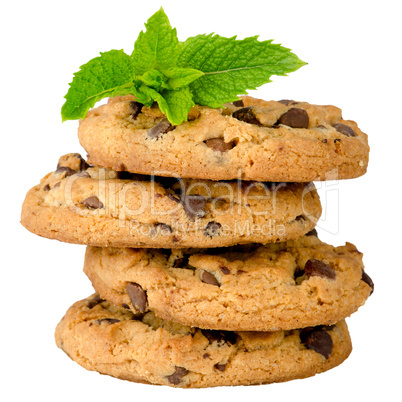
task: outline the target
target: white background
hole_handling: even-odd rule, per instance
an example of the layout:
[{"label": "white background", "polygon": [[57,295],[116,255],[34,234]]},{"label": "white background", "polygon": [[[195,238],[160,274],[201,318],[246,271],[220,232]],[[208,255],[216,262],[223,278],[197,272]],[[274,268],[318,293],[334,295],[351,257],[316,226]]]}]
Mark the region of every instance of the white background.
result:
[{"label": "white background", "polygon": [[[400,229],[402,224],[400,212],[401,138],[401,32],[397,0],[367,1],[209,1],[100,1],[71,0],[65,1],[9,1],[1,7],[1,154],[3,183],[1,187],[2,240],[1,307],[1,390],[7,401],[41,400],[63,401],[156,400],[174,401],[190,398],[193,402],[207,399],[306,401],[371,400],[397,395],[400,399],[401,349],[401,308],[399,304],[401,284]],[[56,324],[72,303],[93,293],[90,283],[82,272],[84,246],[70,245],[37,237],[24,230],[19,223],[20,207],[27,190],[48,172],[54,170],[59,156],[69,152],[84,152],[77,141],[77,121],[61,123],[60,110],[72,76],[79,66],[103,51],[122,48],[131,54],[134,41],[146,21],[160,6],[164,7],[181,40],[197,34],[215,32],[225,36],[237,35],[241,38],[259,34],[261,39],[272,39],[291,49],[309,65],[286,77],[278,77],[251,95],[268,99],[290,98],[320,104],[333,104],[342,108],[344,118],[357,121],[362,130],[368,133],[371,147],[369,170],[365,176],[357,179],[320,185],[322,199],[327,206],[319,229],[322,240],[338,245],[350,240],[363,252],[366,269],[375,282],[375,291],[369,302],[348,320],[354,346],[351,357],[341,366],[314,378],[267,386],[189,390],[180,390],[125,382],[82,369],[55,346],[53,336]]]}]

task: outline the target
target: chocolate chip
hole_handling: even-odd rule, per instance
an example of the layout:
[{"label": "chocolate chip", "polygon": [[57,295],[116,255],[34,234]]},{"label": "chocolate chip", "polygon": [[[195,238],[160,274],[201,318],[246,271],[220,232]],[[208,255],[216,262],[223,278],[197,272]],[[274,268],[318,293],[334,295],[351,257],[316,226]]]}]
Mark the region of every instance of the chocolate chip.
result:
[{"label": "chocolate chip", "polygon": [[206,214],[205,208],[206,206],[206,200],[203,196],[199,195],[191,195],[187,196],[182,196],[181,201],[185,211],[190,219],[194,219],[200,217],[204,217]]},{"label": "chocolate chip", "polygon": [[177,385],[181,382],[182,378],[188,374],[189,372],[189,370],[188,370],[183,367],[177,367],[176,365],[175,370],[175,371],[172,375],[166,376],[167,380],[171,383],[175,385]]},{"label": "chocolate chip", "polygon": [[204,359],[206,359],[210,357],[210,354],[209,353],[205,353],[203,356]]},{"label": "chocolate chip", "polygon": [[78,177],[86,178],[90,178],[91,177],[89,173],[86,171],[82,171],[78,173],[75,175]]},{"label": "chocolate chip", "polygon": [[51,185],[47,184],[43,187],[43,191],[49,191],[50,190],[50,186]]},{"label": "chocolate chip", "polygon": [[235,101],[233,103],[234,106],[239,107],[243,107],[244,105],[244,103],[242,99]]},{"label": "chocolate chip", "polygon": [[155,228],[159,229],[161,232],[168,233],[173,233],[173,231],[172,227],[166,224],[162,223],[157,223],[156,225],[155,223]]},{"label": "chocolate chip", "polygon": [[256,117],[254,113],[253,107],[245,107],[243,108],[238,110],[234,112],[233,112],[232,116],[237,119],[244,122],[251,124],[261,125],[259,120]]},{"label": "chocolate chip", "polygon": [[91,309],[97,305],[105,301],[104,299],[101,299],[99,295],[96,295],[95,297],[88,301],[87,306],[90,310]]},{"label": "chocolate chip", "polygon": [[147,303],[147,297],[146,293],[139,284],[133,283],[131,282],[126,285],[126,290],[134,308],[140,312],[144,312],[146,311]]},{"label": "chocolate chip", "polygon": [[320,328],[307,328],[300,331],[300,338],[302,342],[306,347],[308,349],[314,350],[314,351],[323,355],[326,359],[332,354],[333,348],[333,342],[330,334],[326,331]]},{"label": "chocolate chip", "polygon": [[227,275],[230,274],[230,271],[228,267],[224,266],[221,266],[219,267],[223,274]]},{"label": "chocolate chip", "polygon": [[356,135],[356,134],[352,128],[347,125],[341,123],[337,123],[332,126],[333,127],[339,132],[349,137],[355,137]]},{"label": "chocolate chip", "polygon": [[217,286],[219,287],[220,285],[218,281],[214,275],[209,272],[205,271],[203,271],[201,275],[201,278],[202,282],[203,282],[210,285]]},{"label": "chocolate chip", "polygon": [[373,293],[374,289],[374,283],[367,273],[363,270],[362,271],[362,276],[361,280],[366,283],[370,286],[372,290],[371,289],[370,296]]},{"label": "chocolate chip", "polygon": [[314,229],[309,232],[304,235],[306,236],[314,236],[318,237],[318,234],[316,229]]},{"label": "chocolate chip", "polygon": [[184,256],[184,257],[176,259],[173,263],[173,267],[176,268],[183,268],[187,266],[188,264],[189,258],[186,256]]},{"label": "chocolate chip", "polygon": [[329,265],[320,260],[315,259],[311,259],[306,262],[304,269],[305,274],[309,277],[313,276],[317,276],[323,278],[331,279],[335,279],[336,277],[336,271]]},{"label": "chocolate chip", "polygon": [[334,143],[341,142],[341,139],[334,139],[333,143],[334,141]]},{"label": "chocolate chip", "polygon": [[174,129],[175,127],[166,119],[168,118],[164,118],[147,132],[147,136],[151,138],[158,138],[164,134]]},{"label": "chocolate chip", "polygon": [[221,346],[225,344],[227,344],[232,345],[236,343],[237,337],[236,333],[234,332],[229,331],[209,330],[201,330],[202,334],[207,338],[210,343],[217,342],[217,346]]},{"label": "chocolate chip", "polygon": [[61,173],[65,173],[65,177],[71,176],[72,175],[78,172],[74,170],[69,167],[65,166],[58,166],[56,171],[54,173],[56,174]]},{"label": "chocolate chip", "polygon": [[226,364],[215,364],[214,368],[215,367],[218,370],[222,372],[224,372],[226,368]]},{"label": "chocolate chip", "polygon": [[322,142],[323,143],[327,143],[327,139],[323,139]]},{"label": "chocolate chip", "polygon": [[235,142],[233,141],[227,143],[221,138],[212,138],[205,141],[203,142],[210,148],[211,148],[216,151],[222,152],[226,152],[233,148],[235,146]]},{"label": "chocolate chip", "polygon": [[111,324],[117,323],[121,321],[119,319],[107,318],[103,318],[105,319],[96,320],[97,325],[98,324],[102,324],[100,323],[104,322],[110,325]]},{"label": "chocolate chip", "polygon": [[221,224],[217,222],[212,221],[208,223],[203,232],[204,236],[208,236],[212,238],[214,236],[219,235],[220,230],[222,226]]},{"label": "chocolate chip", "polygon": [[294,128],[308,128],[309,124],[309,117],[307,113],[304,109],[295,108],[291,108],[279,118],[276,124],[281,124]]},{"label": "chocolate chip", "polygon": [[281,99],[283,100],[279,100],[278,102],[284,104],[286,106],[297,104],[298,102],[293,100],[285,99]]},{"label": "chocolate chip", "polygon": [[100,209],[104,208],[104,206],[97,196],[92,196],[87,198],[81,203],[84,205],[84,206],[90,209]]},{"label": "chocolate chip", "polygon": [[141,111],[143,104],[140,103],[135,101],[130,101],[130,107],[132,111],[131,114],[132,118],[135,120]]}]

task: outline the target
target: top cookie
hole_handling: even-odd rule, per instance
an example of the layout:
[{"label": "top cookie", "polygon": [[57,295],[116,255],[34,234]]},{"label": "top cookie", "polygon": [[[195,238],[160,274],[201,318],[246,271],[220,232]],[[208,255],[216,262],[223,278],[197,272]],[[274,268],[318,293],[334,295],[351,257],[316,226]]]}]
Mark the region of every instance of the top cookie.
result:
[{"label": "top cookie", "polygon": [[90,111],[80,123],[78,133],[80,142],[89,155],[89,163],[119,171],[126,170],[135,173],[217,180],[239,179],[261,181],[303,182],[318,180],[346,179],[362,176],[367,170],[369,149],[367,135],[360,130],[354,121],[343,120],[340,109],[333,106],[321,106],[287,100],[278,101],[264,101],[247,96],[223,109],[213,109],[197,105],[191,109],[187,122],[172,127],[158,107],[148,108],[134,101],[132,96],[111,98],[107,104]]}]

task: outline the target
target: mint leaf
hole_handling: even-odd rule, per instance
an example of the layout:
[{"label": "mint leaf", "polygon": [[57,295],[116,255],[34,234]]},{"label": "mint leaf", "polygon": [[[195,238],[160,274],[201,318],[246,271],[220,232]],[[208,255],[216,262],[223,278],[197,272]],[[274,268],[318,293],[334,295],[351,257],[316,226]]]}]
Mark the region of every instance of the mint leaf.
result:
[{"label": "mint leaf", "polygon": [[61,112],[63,121],[71,119],[78,119],[84,117],[90,108],[94,106],[96,102],[106,97],[136,93],[136,89],[133,82],[134,72],[134,62],[132,58],[121,50],[112,50],[108,52],[101,53],[100,57],[96,57],[80,67],[79,71],[75,73],[68,92],[65,97],[66,101],[62,107]]},{"label": "mint leaf", "polygon": [[251,37],[241,40],[236,40],[236,37],[227,38],[212,34],[208,35],[200,35],[189,38],[182,44],[182,50],[178,60],[178,66],[184,68],[193,68],[201,71],[205,74],[190,84],[194,97],[194,102],[211,107],[221,107],[223,103],[237,100],[239,94],[246,94],[248,89],[255,89],[259,86],[270,81],[271,75],[283,75],[296,70],[306,64],[288,49],[278,44],[272,44],[272,40],[259,42],[256,37]]},{"label": "mint leaf", "polygon": [[167,78],[160,72],[157,70],[153,69],[148,71],[141,76],[136,79],[136,81],[140,82],[157,90],[158,91],[162,88],[168,88],[168,86],[166,82]]},{"label": "mint leaf", "polygon": [[168,78],[167,83],[170,89],[177,89],[188,85],[192,82],[200,77],[204,74],[203,72],[195,69],[189,68],[179,68],[177,67],[166,71],[165,73]]},{"label": "mint leaf", "polygon": [[152,88],[143,85],[139,90],[143,96],[147,97],[147,104],[150,105],[153,101],[157,102],[160,109],[166,116],[173,125],[178,125],[187,119],[189,111],[194,104],[191,92],[188,87],[184,87],[177,90],[165,90],[160,93]]},{"label": "mint leaf", "polygon": [[145,25],[146,32],[141,31],[135,43],[132,55],[135,62],[135,74],[141,75],[152,69],[157,69],[163,73],[166,69],[175,67],[180,50],[179,42],[177,36],[176,30],[171,27],[169,20],[162,8],[150,17]]},{"label": "mint leaf", "polygon": [[168,119],[173,125],[177,125],[187,120],[188,115],[192,106],[194,106],[193,96],[188,86],[187,86],[174,90],[168,90],[161,92],[166,102],[168,109],[165,111],[161,109],[166,114]]}]

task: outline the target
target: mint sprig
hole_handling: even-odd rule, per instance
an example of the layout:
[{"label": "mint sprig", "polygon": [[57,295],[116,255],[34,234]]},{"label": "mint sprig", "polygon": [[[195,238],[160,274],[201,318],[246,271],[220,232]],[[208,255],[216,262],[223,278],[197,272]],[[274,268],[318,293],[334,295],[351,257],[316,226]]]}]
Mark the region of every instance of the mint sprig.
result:
[{"label": "mint sprig", "polygon": [[161,7],[145,24],[146,30],[140,32],[131,55],[127,55],[123,50],[113,50],[106,52],[84,64],[74,76],[61,111],[63,121],[84,118],[87,112],[101,99],[114,96],[133,95],[146,106],[151,106],[156,101],[162,111],[173,125],[177,125],[186,120],[190,109],[195,103],[213,108],[222,107],[224,103],[237,100],[238,96],[269,82],[272,75],[284,75],[297,69],[306,64],[288,49],[270,41],[258,41],[256,36],[237,41],[236,37],[227,38],[212,34],[195,36],[187,39],[183,44],[178,41],[176,29],[172,28],[167,16]]},{"label": "mint sprig", "polygon": [[200,35],[188,39],[183,45],[178,65],[184,68],[193,68],[203,71],[203,75],[189,85],[194,95],[194,101],[199,104],[207,105],[211,107],[219,107],[224,103],[237,100],[239,94],[246,94],[248,89],[254,89],[266,83],[271,82],[270,77],[274,75],[282,76],[297,69],[306,64],[288,49],[278,44],[272,44],[272,40],[259,42],[256,37],[249,37],[242,40],[236,40],[236,37],[227,38],[212,34],[208,35]]}]

